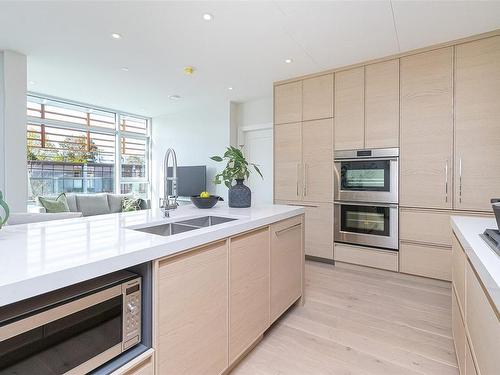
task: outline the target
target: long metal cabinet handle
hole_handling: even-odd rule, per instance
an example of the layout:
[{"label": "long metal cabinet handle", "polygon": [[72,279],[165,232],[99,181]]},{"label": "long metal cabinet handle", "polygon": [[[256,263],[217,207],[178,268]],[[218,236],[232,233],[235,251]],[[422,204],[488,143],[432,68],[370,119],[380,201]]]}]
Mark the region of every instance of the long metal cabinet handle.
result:
[{"label": "long metal cabinet handle", "polygon": [[278,236],[288,231],[298,227],[302,225],[302,223],[299,223],[294,225],[280,230],[275,232],[275,235]]},{"label": "long metal cabinet handle", "polygon": [[296,196],[299,197],[299,171],[300,165],[301,164],[297,163],[296,170]]},{"label": "long metal cabinet handle", "polygon": [[462,203],[462,159],[460,156],[459,161],[459,203]]},{"label": "long metal cabinet handle", "polygon": [[448,200],[448,160],[446,160],[445,171],[445,201],[447,204]]},{"label": "long metal cabinet handle", "polygon": [[307,165],[308,164],[304,163],[304,177],[303,188],[303,192],[304,196],[307,196],[307,191],[308,175],[307,171],[308,171]]}]

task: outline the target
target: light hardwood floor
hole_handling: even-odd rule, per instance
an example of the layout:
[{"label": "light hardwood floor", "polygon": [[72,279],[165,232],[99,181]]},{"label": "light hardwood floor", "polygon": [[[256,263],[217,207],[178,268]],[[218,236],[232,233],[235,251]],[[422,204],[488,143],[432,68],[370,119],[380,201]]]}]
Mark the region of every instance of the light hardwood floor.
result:
[{"label": "light hardwood floor", "polygon": [[295,306],[267,332],[264,338],[250,354],[233,370],[232,375],[337,374],[364,374],[397,375],[414,374],[457,375],[458,371],[451,332],[451,283],[385,271],[348,265],[333,266],[314,262],[306,262],[306,302],[304,306]]}]

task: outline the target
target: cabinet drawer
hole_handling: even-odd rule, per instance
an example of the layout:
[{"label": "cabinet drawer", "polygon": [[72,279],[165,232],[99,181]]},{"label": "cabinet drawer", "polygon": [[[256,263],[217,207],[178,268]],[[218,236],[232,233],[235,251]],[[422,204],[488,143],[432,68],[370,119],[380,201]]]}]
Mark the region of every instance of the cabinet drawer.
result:
[{"label": "cabinet drawer", "polygon": [[452,253],[451,248],[400,242],[400,271],[404,273],[434,278],[449,281],[451,281],[451,269]]},{"label": "cabinet drawer", "polygon": [[465,328],[463,322],[461,313],[457,303],[457,299],[454,291],[452,289],[452,326],[453,336],[458,365],[459,366],[460,374],[465,374],[466,340]]},{"label": "cabinet drawer", "polygon": [[400,239],[404,241],[412,241],[447,246],[451,246],[451,235],[450,213],[445,211],[415,210],[402,208],[404,209],[400,209]]},{"label": "cabinet drawer", "polygon": [[453,285],[457,294],[458,303],[462,313],[464,313],[465,305],[465,266],[467,261],[467,257],[462,247],[454,234],[452,237],[452,279]]},{"label": "cabinet drawer", "polygon": [[473,270],[469,262],[466,263],[466,305],[465,310],[466,324],[470,339],[471,348],[475,356],[478,372],[485,375],[494,374],[498,374],[500,353],[500,324],[498,312],[491,304]]},{"label": "cabinet drawer", "polygon": [[229,286],[230,290],[229,299],[229,362],[231,363],[255,341],[269,326],[269,295],[270,285],[269,266],[270,248],[269,227],[235,237],[230,239],[229,256],[230,267],[229,275],[230,279]]},{"label": "cabinet drawer", "polygon": [[303,276],[302,272],[304,259],[303,246],[303,227],[302,216],[296,217],[271,225],[271,301],[270,314],[272,323],[302,295]]},{"label": "cabinet drawer", "polygon": [[366,266],[383,269],[394,271],[398,271],[398,254],[396,251],[382,250],[338,243],[335,243],[334,252],[334,257],[335,261],[343,262]]}]

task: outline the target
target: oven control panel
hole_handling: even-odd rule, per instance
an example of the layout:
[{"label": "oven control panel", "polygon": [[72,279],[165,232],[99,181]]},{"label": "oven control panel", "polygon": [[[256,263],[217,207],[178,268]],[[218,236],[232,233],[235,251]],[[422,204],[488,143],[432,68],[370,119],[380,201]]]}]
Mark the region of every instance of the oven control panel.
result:
[{"label": "oven control panel", "polygon": [[142,306],[141,279],[138,278],[123,284],[122,288],[123,294],[123,348],[124,350],[140,342],[141,338],[142,314]]}]

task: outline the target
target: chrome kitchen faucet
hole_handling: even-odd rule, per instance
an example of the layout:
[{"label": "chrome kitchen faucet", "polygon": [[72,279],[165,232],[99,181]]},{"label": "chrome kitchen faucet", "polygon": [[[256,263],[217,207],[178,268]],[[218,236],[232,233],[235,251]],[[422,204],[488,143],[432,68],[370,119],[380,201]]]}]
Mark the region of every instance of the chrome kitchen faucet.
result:
[{"label": "chrome kitchen faucet", "polygon": [[[177,160],[175,151],[170,147],[166,152],[164,158],[163,168],[164,172],[164,196],[160,200],[159,204],[165,218],[170,217],[169,211],[178,208],[177,197],[178,199],[177,179]],[[169,176],[168,167],[170,156],[172,157],[172,176]],[[168,182],[171,181],[171,185],[169,190]]]}]

